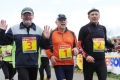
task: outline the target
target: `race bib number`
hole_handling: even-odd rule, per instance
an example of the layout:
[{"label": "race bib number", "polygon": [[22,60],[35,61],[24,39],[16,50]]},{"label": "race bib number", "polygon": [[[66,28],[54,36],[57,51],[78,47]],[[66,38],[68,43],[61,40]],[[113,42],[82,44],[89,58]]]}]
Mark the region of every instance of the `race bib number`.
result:
[{"label": "race bib number", "polygon": [[104,38],[95,38],[91,39],[93,40],[93,52],[104,52],[105,46]]},{"label": "race bib number", "polygon": [[60,60],[67,60],[72,58],[72,54],[71,47],[70,45],[60,45],[59,48],[59,56]]},{"label": "race bib number", "polygon": [[37,52],[37,47],[36,43],[37,45],[36,38],[37,37],[23,37],[22,40],[22,47],[23,53],[32,53]]}]

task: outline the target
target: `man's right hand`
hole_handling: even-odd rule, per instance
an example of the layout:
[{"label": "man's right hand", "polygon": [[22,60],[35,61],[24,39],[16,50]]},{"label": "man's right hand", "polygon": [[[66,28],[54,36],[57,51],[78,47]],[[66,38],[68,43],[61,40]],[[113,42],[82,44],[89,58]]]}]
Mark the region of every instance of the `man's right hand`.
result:
[{"label": "man's right hand", "polygon": [[9,25],[7,25],[5,20],[1,20],[0,23],[0,29],[7,30],[7,26]]},{"label": "man's right hand", "polygon": [[86,59],[87,62],[95,63],[94,62],[95,59],[91,56],[87,56]]},{"label": "man's right hand", "polygon": [[56,58],[55,60],[56,57],[55,56],[51,56],[50,60],[52,64],[55,64],[56,62]]}]

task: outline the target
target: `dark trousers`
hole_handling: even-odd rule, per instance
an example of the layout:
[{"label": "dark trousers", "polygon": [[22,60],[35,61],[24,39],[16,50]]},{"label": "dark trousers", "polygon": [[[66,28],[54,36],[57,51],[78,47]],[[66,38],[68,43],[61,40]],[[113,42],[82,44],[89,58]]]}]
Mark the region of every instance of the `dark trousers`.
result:
[{"label": "dark trousers", "polygon": [[19,79],[17,80],[37,80],[37,74],[38,68],[17,68],[18,73],[18,77]]},{"label": "dark trousers", "polygon": [[54,66],[54,68],[57,80],[63,80],[64,79],[69,80],[73,80],[73,66],[71,65],[67,65],[63,66]]},{"label": "dark trousers", "polygon": [[39,70],[40,76],[40,80],[44,80],[44,69],[46,71],[47,77],[49,80],[51,77],[51,72],[50,65],[49,64],[43,65],[42,63]]},{"label": "dark trousers", "polygon": [[2,69],[5,76],[5,79],[10,79],[11,80],[14,76],[16,73],[16,69],[14,68],[13,67],[11,63],[10,62],[2,61],[3,65],[2,63]]},{"label": "dark trousers", "polygon": [[95,60],[95,63],[88,63],[84,58],[83,61],[83,70],[84,76],[84,80],[93,80],[93,73],[96,72],[98,77],[98,80],[106,80],[107,76],[107,69],[105,61],[105,59],[99,60]]}]

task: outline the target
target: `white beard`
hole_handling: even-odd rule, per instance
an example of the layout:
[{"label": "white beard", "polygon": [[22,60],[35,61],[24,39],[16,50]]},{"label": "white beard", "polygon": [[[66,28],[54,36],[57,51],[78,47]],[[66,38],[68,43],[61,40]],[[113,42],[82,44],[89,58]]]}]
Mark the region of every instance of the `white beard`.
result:
[{"label": "white beard", "polygon": [[22,22],[24,23],[24,25],[29,26],[32,24],[32,21],[27,20],[27,21]]}]

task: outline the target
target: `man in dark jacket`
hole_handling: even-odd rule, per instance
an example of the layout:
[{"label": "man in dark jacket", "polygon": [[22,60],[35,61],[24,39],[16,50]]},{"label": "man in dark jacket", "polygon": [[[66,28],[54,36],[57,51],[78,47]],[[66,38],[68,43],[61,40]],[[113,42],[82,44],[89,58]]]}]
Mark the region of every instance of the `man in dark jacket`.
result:
[{"label": "man in dark jacket", "polygon": [[88,13],[88,17],[90,21],[89,23],[82,27],[81,28],[79,32],[78,39],[79,47],[82,51],[84,59],[83,57],[83,66],[84,80],[92,80],[94,71],[97,73],[98,79],[99,80],[106,80],[107,76],[107,69],[105,61],[105,54],[104,49],[105,51],[105,46],[112,48],[116,48],[115,49],[119,48],[119,46],[115,47],[114,46],[114,45],[107,41],[106,30],[105,26],[99,24],[100,13],[98,9],[91,9]]},{"label": "man in dark jacket", "polygon": [[19,78],[21,79],[19,80],[36,80],[37,78],[37,74],[38,68],[40,65],[40,59],[39,48],[43,48],[44,49],[48,48],[48,47],[50,44],[50,39],[49,41],[50,33],[51,31],[49,26],[45,26],[43,31],[41,28],[41,27],[38,26],[33,23],[32,21],[34,17],[34,13],[33,9],[32,9],[29,7],[25,7],[21,12],[21,16],[22,22],[19,24],[13,26],[8,29],[7,33],[5,33],[6,29],[7,29],[7,25],[5,20],[1,20],[0,23],[0,44],[3,45],[10,44],[14,42],[15,42],[15,47],[16,45],[15,50],[16,52],[12,54],[14,55],[13,60],[14,60],[13,65],[16,69],[17,68]]}]

